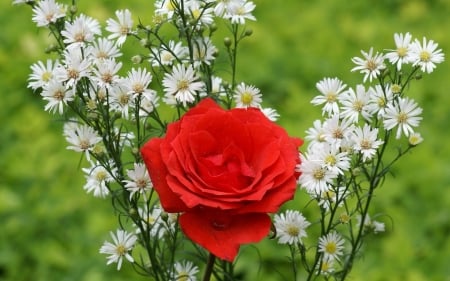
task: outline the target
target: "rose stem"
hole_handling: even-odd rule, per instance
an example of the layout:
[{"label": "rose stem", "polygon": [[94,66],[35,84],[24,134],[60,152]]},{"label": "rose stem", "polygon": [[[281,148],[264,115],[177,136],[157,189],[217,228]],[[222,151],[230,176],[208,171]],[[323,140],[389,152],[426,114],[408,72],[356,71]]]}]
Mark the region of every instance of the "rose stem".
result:
[{"label": "rose stem", "polygon": [[206,267],[205,272],[203,277],[203,281],[209,281],[212,274],[215,261],[215,257],[216,258],[212,253],[210,253],[208,258]]}]

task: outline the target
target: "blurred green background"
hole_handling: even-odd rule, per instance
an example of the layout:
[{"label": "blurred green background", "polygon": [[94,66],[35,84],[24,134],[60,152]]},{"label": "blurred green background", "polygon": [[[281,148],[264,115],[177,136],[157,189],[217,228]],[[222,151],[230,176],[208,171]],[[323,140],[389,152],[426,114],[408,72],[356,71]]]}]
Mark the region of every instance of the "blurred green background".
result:
[{"label": "blurred green background", "polygon": [[[350,280],[418,280],[450,280],[450,129],[449,61],[450,39],[450,0],[387,0],[353,1],[326,0],[308,1],[291,0],[269,1],[256,0],[257,7],[255,13],[258,20],[249,24],[255,33],[241,45],[238,79],[261,88],[265,98],[265,105],[276,108],[282,115],[280,122],[292,135],[304,136],[304,132],[320,114],[320,109],[312,106],[308,101],[316,94],[315,83],[324,77],[339,77],[352,87],[361,81],[362,75],[349,72],[353,65],[349,59],[372,46],[378,51],[394,46],[393,33],[410,31],[414,37],[434,39],[446,54],[446,60],[430,75],[426,75],[411,87],[409,94],[424,108],[423,119],[420,129],[425,142],[399,163],[378,193],[372,210],[389,215],[386,220],[387,232],[371,237],[366,246],[365,253],[354,268]],[[109,201],[94,198],[83,191],[84,178],[78,166],[79,155],[65,149],[66,145],[61,133],[63,125],[55,117],[43,111],[44,102],[26,88],[30,64],[48,58],[43,52],[49,37],[45,30],[38,30],[31,21],[31,10],[27,7],[15,7],[7,0],[2,0],[0,4],[0,100],[1,106],[0,115],[0,279],[9,281],[80,280],[93,281],[140,280],[127,264],[122,271],[117,272],[114,266],[105,266],[106,258],[97,251],[105,239],[109,239],[109,232],[117,226]],[[150,19],[153,1],[97,1],[80,1],[80,11],[104,20],[112,16],[115,9],[128,7],[136,18]],[[287,259],[278,254],[279,258],[270,260],[259,278],[263,280],[274,280],[275,272]],[[274,243],[265,241],[262,245],[262,254],[275,252]]]}]

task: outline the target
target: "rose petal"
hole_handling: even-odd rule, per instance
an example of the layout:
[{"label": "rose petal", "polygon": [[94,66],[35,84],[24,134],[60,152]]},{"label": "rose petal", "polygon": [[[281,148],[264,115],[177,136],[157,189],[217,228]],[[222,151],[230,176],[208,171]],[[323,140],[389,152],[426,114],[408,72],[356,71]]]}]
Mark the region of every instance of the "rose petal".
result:
[{"label": "rose petal", "polygon": [[179,196],[171,191],[167,183],[167,171],[166,166],[162,159],[160,151],[161,144],[164,140],[160,138],[154,138],[147,142],[141,149],[141,153],[145,164],[149,172],[154,188],[158,193],[160,198],[161,204],[165,211],[170,212],[184,212],[187,208],[184,202],[180,200]]},{"label": "rose petal", "polygon": [[203,247],[216,256],[224,260],[232,262],[236,256],[241,244],[253,243],[258,242],[266,236],[270,232],[271,221],[268,215],[259,213],[244,214],[235,216],[222,212],[218,212],[211,209],[196,209],[180,215],[179,221],[182,229],[186,236]]}]

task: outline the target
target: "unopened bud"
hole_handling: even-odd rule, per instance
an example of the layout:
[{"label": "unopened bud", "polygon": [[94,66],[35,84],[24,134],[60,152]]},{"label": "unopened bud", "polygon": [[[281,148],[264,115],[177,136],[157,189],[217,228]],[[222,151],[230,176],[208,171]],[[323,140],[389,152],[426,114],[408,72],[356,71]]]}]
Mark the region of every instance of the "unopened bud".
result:
[{"label": "unopened bud", "polygon": [[130,216],[131,217],[136,219],[140,217],[139,216],[138,211],[134,208],[130,208],[128,212],[128,213]]},{"label": "unopened bud", "polygon": [[131,60],[134,64],[138,64],[142,63],[143,59],[141,55],[136,55],[132,57]]},{"label": "unopened bud", "polygon": [[57,49],[57,45],[53,44],[49,45],[45,50],[45,53],[49,54],[50,53],[55,52]]},{"label": "unopened bud", "polygon": [[232,42],[232,41],[229,37],[225,37],[224,40],[224,44],[226,47],[230,47]]},{"label": "unopened bud", "polygon": [[415,80],[421,80],[422,78],[422,74],[416,74],[415,76]]},{"label": "unopened bud", "polygon": [[76,14],[78,10],[77,6],[73,5],[71,5],[69,10],[71,14]]},{"label": "unopened bud", "polygon": [[132,154],[137,155],[139,155],[139,149],[135,147],[133,147],[132,150]]},{"label": "unopened bud", "polygon": [[251,29],[246,29],[244,35],[247,36],[251,36],[253,34],[253,30]]},{"label": "unopened bud", "polygon": [[145,39],[141,39],[140,42],[141,46],[145,47],[149,47],[150,42],[149,41],[148,39],[144,38]]},{"label": "unopened bud", "polygon": [[211,32],[215,32],[218,28],[216,24],[214,23],[210,25],[209,28]]}]

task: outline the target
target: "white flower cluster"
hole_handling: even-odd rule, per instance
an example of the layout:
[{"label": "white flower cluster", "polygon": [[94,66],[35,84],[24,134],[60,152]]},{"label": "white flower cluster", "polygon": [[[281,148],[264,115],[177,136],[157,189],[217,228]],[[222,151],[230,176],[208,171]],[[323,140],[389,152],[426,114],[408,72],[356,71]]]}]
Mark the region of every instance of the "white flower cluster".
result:
[{"label": "white flower cluster", "polygon": [[[320,222],[322,228],[319,240],[315,241],[318,254],[314,268],[317,274],[329,275],[336,271],[336,261],[342,266],[341,257],[354,254],[359,242],[355,237],[369,233],[385,232],[385,224],[371,219],[368,212],[371,196],[391,165],[406,152],[422,142],[422,138],[416,130],[422,119],[422,110],[412,98],[406,96],[406,91],[417,74],[430,73],[445,59],[443,53],[432,40],[412,40],[410,33],[394,35],[396,49],[388,50],[386,54],[374,52],[372,48],[360,58],[351,59],[357,66],[350,71],[359,71],[364,74],[363,83],[351,88],[338,78],[324,78],[315,85],[320,94],[313,98],[311,103],[322,107],[323,120],[315,120],[312,127],[306,131],[306,139],[309,143],[307,149],[301,155],[301,162],[296,168],[301,174],[297,182],[319,206],[322,215]],[[307,237],[306,229],[311,225],[300,212],[289,210],[274,217],[274,224],[279,243],[299,247],[301,253],[310,247],[301,239]],[[405,148],[399,148],[397,156],[390,162],[384,159],[386,149],[391,142],[396,142],[395,146],[401,147],[399,140],[403,136],[409,140]],[[357,221],[351,223],[352,218]],[[362,208],[365,203],[368,207]]]},{"label": "white flower cluster", "polygon": [[[419,133],[415,131],[422,119],[422,110],[413,99],[405,95],[406,86],[411,80],[403,77],[411,78],[413,74],[420,71],[429,73],[435,68],[435,64],[442,62],[444,58],[442,52],[432,40],[428,41],[424,39],[422,44],[416,39],[412,44],[410,33],[394,35],[397,49],[384,54],[379,53],[373,54],[373,48],[367,53],[363,52],[363,58],[352,58],[353,63],[359,65],[351,70],[359,70],[365,74],[363,81],[377,79],[378,83],[369,85],[359,84],[354,88],[350,88],[337,78],[324,78],[315,85],[321,94],[313,98],[312,104],[322,106],[322,112],[325,117],[324,121],[316,120],[313,127],[307,130],[306,140],[310,141],[307,151],[302,155],[302,163],[298,168],[302,173],[298,183],[314,196],[319,196],[323,193],[332,190],[336,192],[335,180],[346,172],[350,171],[353,157],[357,158],[357,163],[370,161],[379,156],[379,150],[383,148],[386,141],[389,137],[391,131],[395,129],[395,138],[399,139],[403,135],[409,138],[411,145],[416,145],[422,140]],[[392,72],[386,71],[389,67],[393,68]],[[406,68],[408,64],[412,64],[410,68]]]},{"label": "white flower cluster", "polygon": [[[159,0],[154,2],[153,22],[145,27],[140,20],[137,25],[132,14],[128,9],[119,10],[104,23],[83,13],[78,13],[76,7],[59,3],[55,0],[12,0],[13,4],[26,4],[32,6],[32,21],[39,27],[47,28],[57,41],[46,50],[57,54],[57,58],[39,61],[32,65],[27,87],[40,94],[46,103],[43,110],[60,115],[66,122],[63,134],[69,144],[67,148],[82,153],[89,165],[82,169],[86,178],[85,191],[99,198],[112,197],[114,205],[134,219],[128,226],[123,225],[114,233],[110,233],[114,243],[105,242],[100,252],[108,255],[108,264],[117,262],[117,269],[121,268],[123,258],[135,264],[131,251],[143,236],[149,235],[149,239],[164,240],[166,236],[175,235],[177,217],[166,213],[155,203],[153,186],[146,168],[139,156],[139,148],[149,136],[161,134],[168,124],[160,118],[161,105],[175,107],[179,117],[184,111],[204,97],[211,96],[229,107],[258,107],[274,122],[278,116],[274,109],[261,107],[262,100],[260,90],[243,82],[235,81],[235,74],[231,75],[233,81],[225,81],[213,67],[219,52],[213,41],[213,35],[217,27],[216,21],[221,20],[227,24],[233,35],[224,40],[229,57],[233,57],[231,64],[235,63],[236,49],[240,40],[251,35],[251,31],[242,26],[248,21],[254,21],[255,3],[244,0]],[[198,268],[189,262],[175,263],[161,274],[176,280],[195,280]],[[125,70],[123,47],[130,38],[135,39],[143,50],[130,60],[137,65]],[[166,24],[178,29],[178,34],[162,33]],[[124,231],[127,226],[135,229],[130,232]],[[235,72],[235,65],[230,68]]]}]

